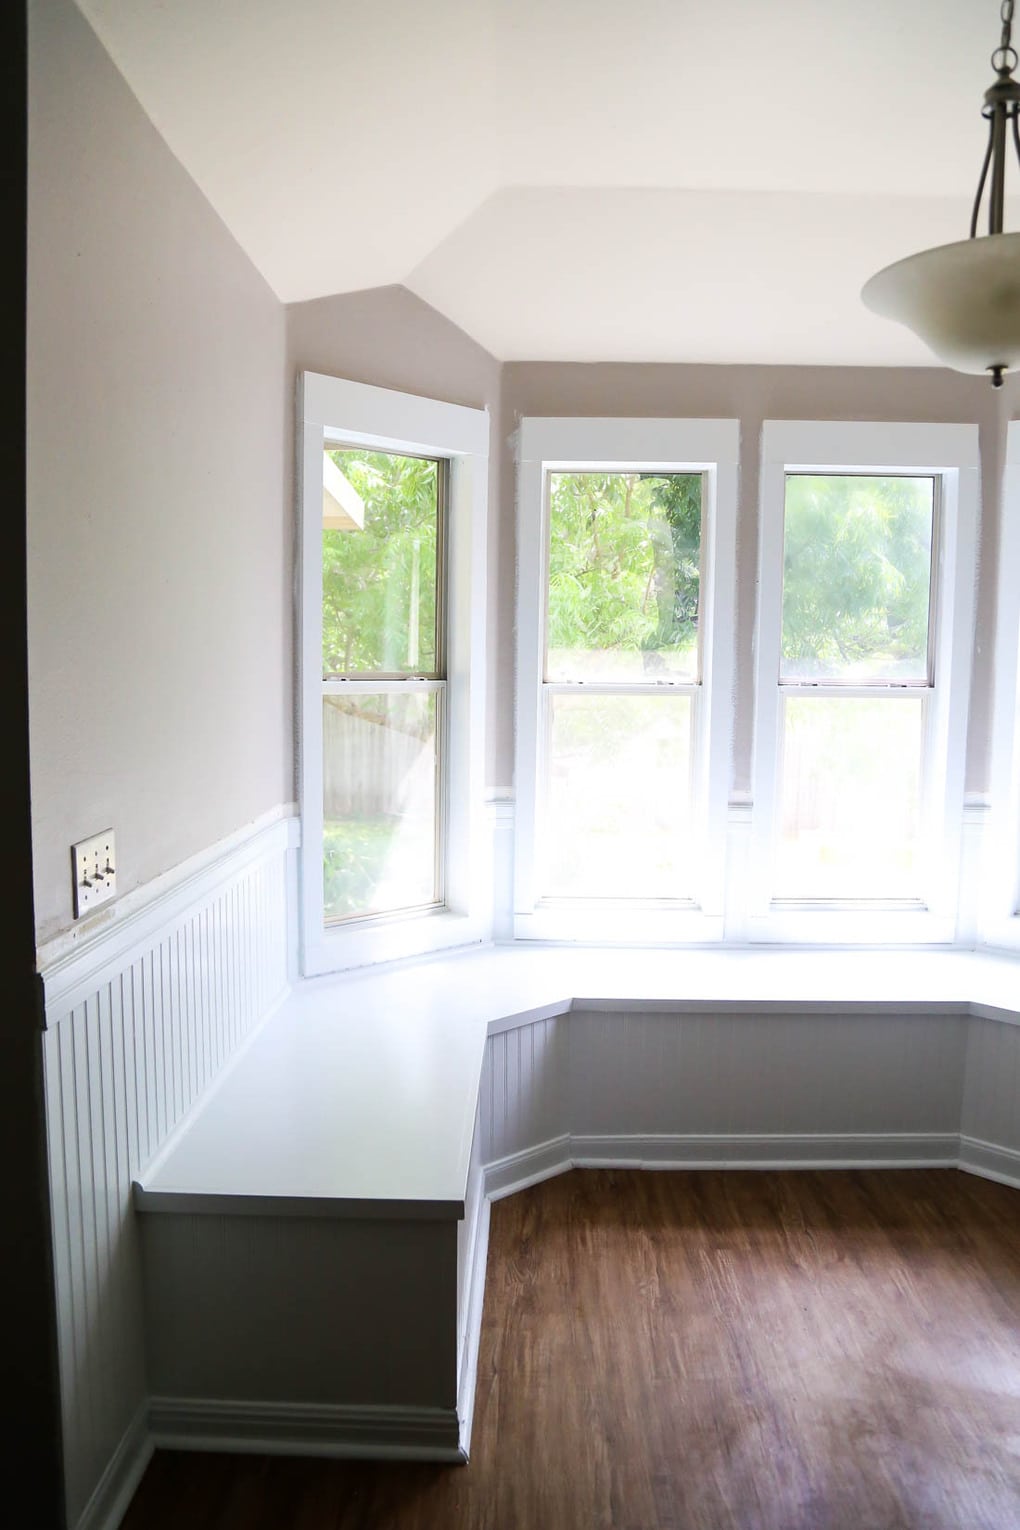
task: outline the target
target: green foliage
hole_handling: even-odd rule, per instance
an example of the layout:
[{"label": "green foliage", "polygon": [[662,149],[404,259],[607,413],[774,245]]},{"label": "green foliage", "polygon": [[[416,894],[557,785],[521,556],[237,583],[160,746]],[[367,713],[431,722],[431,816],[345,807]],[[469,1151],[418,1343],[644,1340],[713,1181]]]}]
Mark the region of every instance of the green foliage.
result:
[{"label": "green foliage", "polygon": [[787,478],[785,527],[782,653],[787,677],[924,677],[927,645],[932,522],[932,480],[923,478],[822,477],[796,474]]},{"label": "green foliage", "polygon": [[375,905],[376,895],[399,823],[394,818],[380,817],[375,819],[353,819],[324,823],[324,904],[326,920],[337,919],[370,911]]},{"label": "green foliage", "polygon": [[328,455],[365,501],[364,530],[323,530],[323,678],[364,672],[434,674],[437,668],[436,593],[438,463],[434,461],[368,451],[330,450]]},{"label": "green foliage", "polygon": [[551,678],[574,678],[578,672],[606,679],[658,669],[693,671],[696,653],[700,574],[701,475],[588,473],[552,474],[550,501],[548,640]]}]

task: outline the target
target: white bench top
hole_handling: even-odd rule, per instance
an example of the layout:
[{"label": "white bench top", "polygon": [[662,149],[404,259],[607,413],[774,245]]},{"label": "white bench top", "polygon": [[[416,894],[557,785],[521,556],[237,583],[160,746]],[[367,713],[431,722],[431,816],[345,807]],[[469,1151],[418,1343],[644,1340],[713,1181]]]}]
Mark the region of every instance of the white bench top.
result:
[{"label": "white bench top", "polygon": [[453,1218],[462,1216],[486,1034],[575,1009],[853,1014],[962,1013],[1020,1024],[1020,963],[1010,957],[950,951],[592,949],[496,947],[303,983],[227,1068],[135,1187],[136,1203],[143,1211],[205,1211],[369,1217],[415,1216]]}]

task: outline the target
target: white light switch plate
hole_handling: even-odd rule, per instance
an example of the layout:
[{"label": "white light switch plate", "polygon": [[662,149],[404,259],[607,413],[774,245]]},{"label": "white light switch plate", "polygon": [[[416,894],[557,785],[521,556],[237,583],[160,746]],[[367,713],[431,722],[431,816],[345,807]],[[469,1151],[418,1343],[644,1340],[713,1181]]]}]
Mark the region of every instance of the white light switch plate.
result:
[{"label": "white light switch plate", "polygon": [[78,918],[116,895],[116,860],[114,832],[112,828],[72,846],[72,858],[74,889],[74,918]]}]

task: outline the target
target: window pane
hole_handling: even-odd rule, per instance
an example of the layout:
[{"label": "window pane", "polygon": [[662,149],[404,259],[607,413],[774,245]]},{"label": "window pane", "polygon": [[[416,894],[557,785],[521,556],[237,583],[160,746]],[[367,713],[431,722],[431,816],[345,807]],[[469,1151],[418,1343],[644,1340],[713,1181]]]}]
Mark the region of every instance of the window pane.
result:
[{"label": "window pane", "polygon": [[323,678],[361,673],[435,675],[439,672],[437,633],[437,567],[440,467],[436,461],[379,452],[326,449],[323,460]]},{"label": "window pane", "polygon": [[545,897],[670,898],[689,896],[695,880],[690,859],[690,770],[691,698],[687,695],[551,694],[549,728]]},{"label": "window pane", "polygon": [[324,900],[326,921],[431,904],[438,901],[437,870],[437,693],[418,690],[400,694],[323,698],[324,783]]},{"label": "window pane", "polygon": [[663,677],[697,680],[702,498],[702,475],[585,472],[550,474],[550,536],[546,674],[549,680],[591,679],[627,681]]},{"label": "window pane", "polygon": [[928,680],[927,663],[934,486],[933,478],[789,475],[786,480],[782,649],[781,673],[784,680],[819,679],[865,682],[876,679]]},{"label": "window pane", "polygon": [[785,698],[782,781],[782,828],[778,848],[774,897],[797,899],[917,899],[919,895],[918,843],[919,784],[924,702],[920,695],[904,695],[879,699],[792,697]]}]

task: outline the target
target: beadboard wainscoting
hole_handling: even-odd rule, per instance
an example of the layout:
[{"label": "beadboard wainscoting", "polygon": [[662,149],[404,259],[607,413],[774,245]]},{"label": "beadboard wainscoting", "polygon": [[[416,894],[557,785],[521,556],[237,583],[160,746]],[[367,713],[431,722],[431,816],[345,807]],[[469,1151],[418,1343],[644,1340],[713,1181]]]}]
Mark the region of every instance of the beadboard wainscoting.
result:
[{"label": "beadboard wainscoting", "polygon": [[46,1003],[44,1059],[68,1525],[74,1530],[102,1530],[117,1523],[151,1451],[147,1421],[148,1391],[139,1236],[132,1208],[132,1181],[165,1147],[203,1094],[285,996],[289,985],[288,910],[298,823],[279,812],[162,879],[149,895],[141,888],[42,970]]},{"label": "beadboard wainscoting", "polygon": [[[572,1166],[747,1167],[957,1165],[961,1160],[961,1124],[965,1077],[969,1089],[965,1131],[987,1130],[991,1142],[1008,1144],[1019,1132],[1016,1094],[1010,1100],[981,1048],[1015,1057],[1020,1028],[958,1015],[691,1014],[649,1009],[628,1013],[575,1009],[569,1014],[489,1035],[481,1087],[482,1133],[488,1194],[499,1197]],[[989,1038],[971,1043],[971,1027],[988,1027]],[[990,1116],[992,1090],[1000,1103]]]},{"label": "beadboard wainscoting", "polygon": [[1003,1024],[995,1020],[972,1017],[969,1023],[961,1127],[961,1167],[1012,1185],[1020,1185],[1020,1025]]}]

